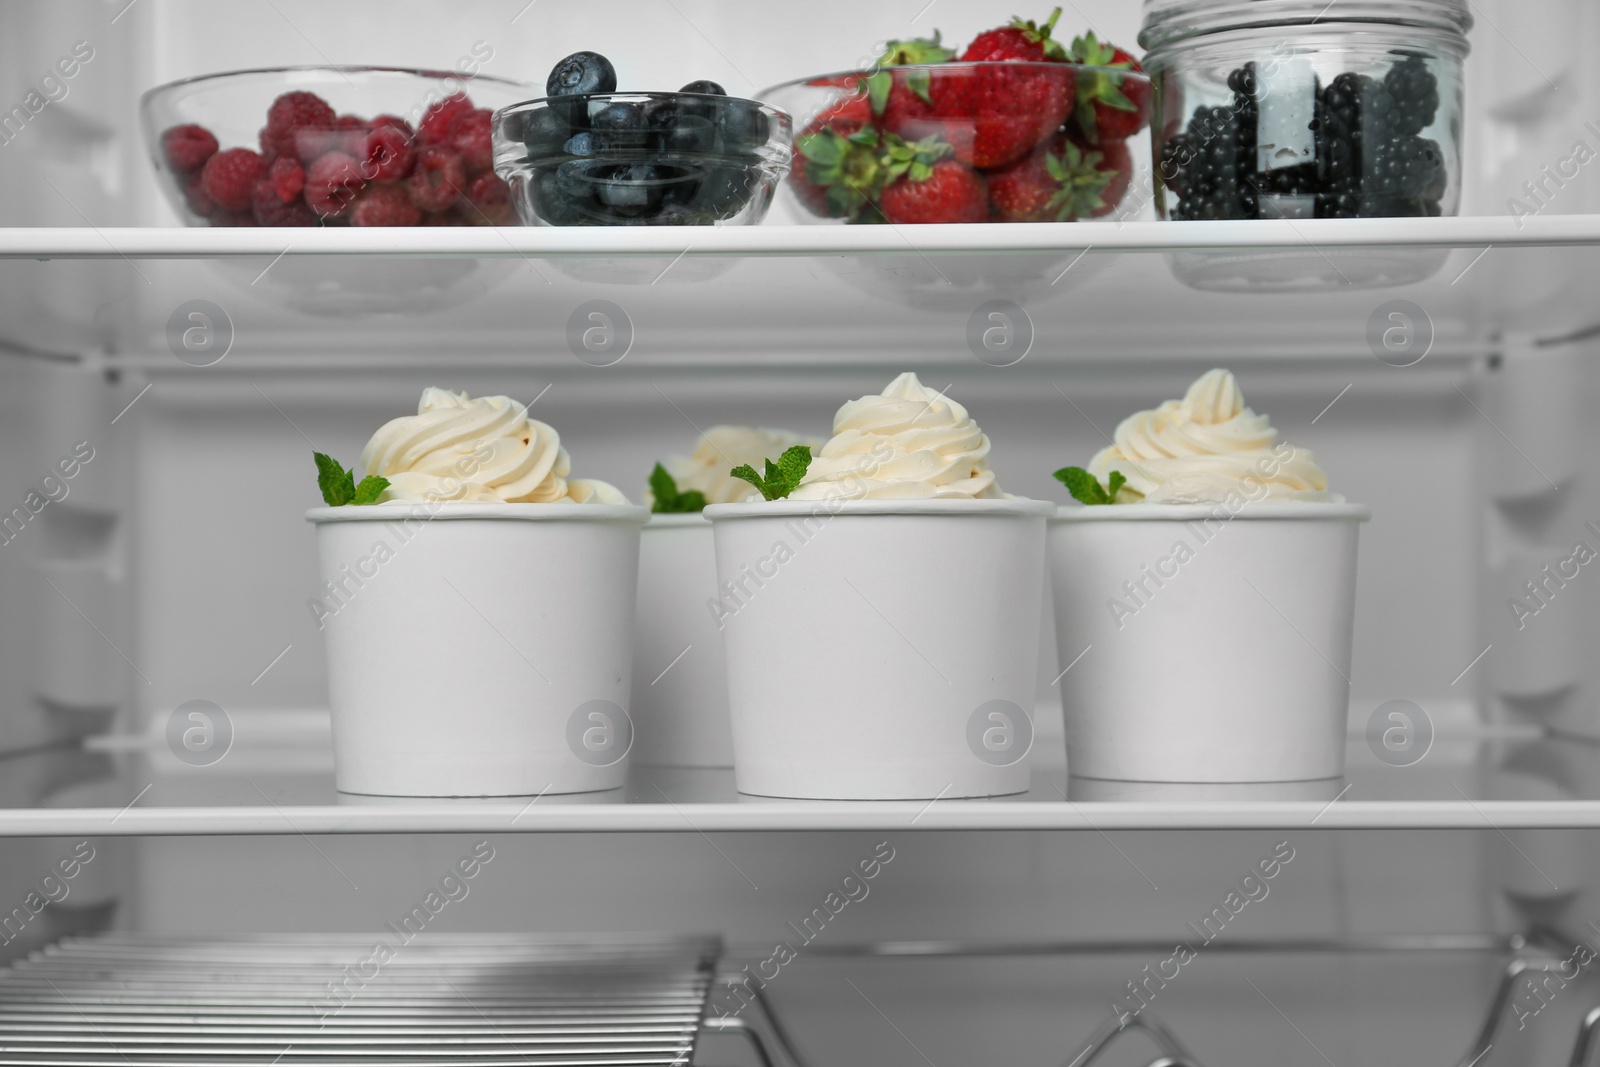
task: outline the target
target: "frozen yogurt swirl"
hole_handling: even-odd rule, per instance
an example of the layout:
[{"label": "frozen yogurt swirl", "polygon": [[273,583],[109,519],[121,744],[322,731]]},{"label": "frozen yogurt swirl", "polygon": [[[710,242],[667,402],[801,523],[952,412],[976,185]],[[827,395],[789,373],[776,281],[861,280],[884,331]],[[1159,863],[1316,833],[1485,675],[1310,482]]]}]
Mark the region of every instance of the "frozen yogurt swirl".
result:
[{"label": "frozen yogurt swirl", "polygon": [[1117,503],[1220,503],[1232,496],[1254,501],[1267,499],[1337,502],[1343,498],[1327,492],[1327,478],[1310,451],[1276,441],[1276,432],[1267,417],[1248,409],[1232,372],[1213,368],[1192,384],[1182,400],[1168,400],[1153,410],[1136,413],[1118,425],[1112,445],[1097,453],[1087,469],[1103,481],[1115,469],[1128,479]]},{"label": "frozen yogurt swirl", "polygon": [[844,403],[834,418],[834,435],[820,450],[791,498],[804,500],[851,499],[1005,498],[987,462],[991,443],[962,405],[922,385],[914,373],[906,372],[893,381],[881,392]]},{"label": "frozen yogurt swirl", "polygon": [[[704,496],[707,504],[742,502],[752,492],[750,483],[732,476],[730,472],[736,465],[749,464],[759,471],[767,459],[776,460],[787,448],[806,444],[814,453],[821,444],[821,440],[783,430],[730,425],[716,425],[705,431],[691,456],[668,456],[661,464],[672,476],[680,492],[699,490]],[[645,502],[647,506],[654,502],[648,491]]]},{"label": "frozen yogurt swirl", "polygon": [[466,394],[432,387],[424,389],[416,415],[394,418],[375,433],[360,456],[364,473],[386,477],[390,483],[378,502],[473,501],[515,503],[551,503],[558,502],[624,504],[628,501],[618,489],[602,481],[569,478],[570,457],[552,426],[528,417],[526,406],[505,396],[471,398]]}]

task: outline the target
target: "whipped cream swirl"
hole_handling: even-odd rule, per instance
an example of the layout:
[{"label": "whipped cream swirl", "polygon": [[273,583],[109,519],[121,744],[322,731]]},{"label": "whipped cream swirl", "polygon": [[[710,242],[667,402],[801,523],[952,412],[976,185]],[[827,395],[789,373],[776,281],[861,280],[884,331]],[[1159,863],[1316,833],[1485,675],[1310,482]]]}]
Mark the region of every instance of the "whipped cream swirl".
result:
[{"label": "whipped cream swirl", "polygon": [[842,404],[834,419],[834,435],[820,450],[791,499],[856,499],[1005,498],[987,462],[991,443],[962,405],[922,385],[914,373],[906,372],[895,379],[879,394],[862,397]]},{"label": "whipped cream swirl", "polygon": [[[680,492],[699,490],[704,496],[707,504],[742,502],[751,492],[751,483],[731,476],[730,471],[741,464],[750,464],[759,471],[767,459],[775,460],[790,447],[806,444],[814,453],[821,445],[821,440],[783,430],[718,424],[705,431],[691,456],[670,456],[662,460],[662,465],[672,476]],[[647,490],[645,497],[646,506],[654,504],[652,496]]]},{"label": "whipped cream swirl", "polygon": [[430,387],[423,391],[416,415],[399,417],[379,428],[362,452],[361,465],[366,475],[380,475],[391,481],[378,502],[458,502],[551,503],[557,502],[625,504],[628,499],[612,485],[597,480],[569,479],[571,460],[553,427],[528,417],[526,406],[505,396],[471,398],[465,393]]},{"label": "whipped cream swirl", "polygon": [[1116,503],[1219,503],[1234,495],[1247,500],[1296,500],[1337,503],[1343,497],[1327,492],[1327,478],[1310,451],[1276,441],[1276,432],[1268,418],[1248,408],[1232,372],[1213,368],[1192,384],[1182,400],[1168,400],[1153,410],[1136,413],[1118,425],[1113,444],[1097,454],[1086,469],[1103,481],[1115,469],[1128,479]]}]

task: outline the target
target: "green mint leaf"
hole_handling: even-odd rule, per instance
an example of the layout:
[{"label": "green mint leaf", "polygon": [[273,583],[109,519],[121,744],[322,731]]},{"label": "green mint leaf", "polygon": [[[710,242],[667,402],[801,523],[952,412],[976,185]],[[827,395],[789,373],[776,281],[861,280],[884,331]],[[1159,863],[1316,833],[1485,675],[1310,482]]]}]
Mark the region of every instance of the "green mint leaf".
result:
[{"label": "green mint leaf", "polygon": [[652,511],[659,513],[668,513],[673,511],[678,501],[679,493],[675,481],[667,470],[658,462],[650,474],[648,480],[653,500]]},{"label": "green mint leaf", "polygon": [[812,460],[812,455],[809,447],[805,445],[796,445],[789,448],[780,456],[776,468],[779,478],[779,490],[771,499],[789,496],[800,483],[807,471]]},{"label": "green mint leaf", "polygon": [[355,488],[353,474],[345,470],[331,456],[318,452],[314,452],[314,458],[318,472],[318,486],[325,503],[330,506],[341,506],[350,502],[355,497]]},{"label": "green mint leaf", "polygon": [[1086,505],[1098,505],[1110,503],[1110,499],[1101,483],[1089,472],[1083,468],[1071,466],[1053,472],[1053,476],[1064,484],[1073,498]]},{"label": "green mint leaf", "polygon": [[652,499],[652,512],[657,513],[699,513],[707,505],[704,495],[699,489],[680,492],[672,475],[658,462],[649,477]]},{"label": "green mint leaf", "polygon": [[744,480],[748,482],[760,491],[765,499],[771,500],[765,479],[749,464],[742,464],[730,470],[730,476]]},{"label": "green mint leaf", "polygon": [[1108,475],[1107,484],[1108,501],[1114,503],[1120,490],[1126,483],[1127,478],[1119,471],[1113,471]]},{"label": "green mint leaf", "polygon": [[384,477],[370,475],[363,478],[361,482],[354,488],[352,503],[358,505],[368,505],[376,503],[381,494],[391,485],[390,481]]}]

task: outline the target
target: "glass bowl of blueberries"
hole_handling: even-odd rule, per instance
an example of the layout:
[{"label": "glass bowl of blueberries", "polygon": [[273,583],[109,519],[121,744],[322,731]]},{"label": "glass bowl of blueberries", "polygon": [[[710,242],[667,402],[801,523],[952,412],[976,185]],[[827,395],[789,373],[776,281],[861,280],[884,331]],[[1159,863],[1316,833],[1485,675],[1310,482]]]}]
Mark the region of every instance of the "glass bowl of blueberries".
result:
[{"label": "glass bowl of blueberries", "polygon": [[616,70],[604,56],[586,50],[564,58],[552,70],[546,84],[547,96],[500,109],[493,118],[494,170],[509,185],[516,210],[527,225],[746,225],[760,223],[789,167],[793,127],[788,113],[753,100],[731,97],[715,81],[693,81],[676,92],[617,92]]}]

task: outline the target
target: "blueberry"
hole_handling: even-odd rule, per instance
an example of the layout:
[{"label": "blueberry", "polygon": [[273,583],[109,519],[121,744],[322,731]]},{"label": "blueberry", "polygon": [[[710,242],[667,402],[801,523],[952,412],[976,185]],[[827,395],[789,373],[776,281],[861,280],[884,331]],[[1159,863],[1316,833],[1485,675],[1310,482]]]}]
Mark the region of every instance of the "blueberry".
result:
[{"label": "blueberry", "polygon": [[616,167],[598,183],[597,194],[600,201],[615,208],[633,208],[642,209],[659,202],[661,193],[658,170],[653,166],[648,164],[629,164]]},{"label": "blueberry", "polygon": [[714,169],[705,180],[702,192],[701,206],[723,218],[736,214],[746,206],[757,191],[760,179],[755,172],[741,166],[725,166]]},{"label": "blueberry", "polygon": [[639,104],[626,102],[611,102],[601,107],[590,115],[590,129],[597,131],[639,131],[645,129],[645,111]]},{"label": "blueberry", "polygon": [[591,160],[573,160],[561,164],[555,171],[555,187],[564,195],[575,200],[589,200],[597,189],[599,178],[611,169],[609,164],[601,164]]},{"label": "blueberry", "polygon": [[676,127],[657,135],[658,150],[665,153],[682,154],[701,154],[713,152],[716,142],[716,132],[712,122],[707,118],[697,115],[682,115]]},{"label": "blueberry", "polygon": [[769,123],[766,114],[755,104],[738,100],[729,100],[717,113],[717,126],[722,138],[724,150],[731,152],[755,152],[766,144],[769,133]]},{"label": "blueberry", "polygon": [[573,135],[563,144],[563,150],[570,155],[582,157],[593,156],[603,149],[602,139],[587,130]]},{"label": "blueberry", "polygon": [[664,205],[693,206],[700,201],[705,168],[694,165],[683,165],[661,164],[656,168],[660,174],[661,199]]},{"label": "blueberry", "polygon": [[572,225],[582,221],[584,214],[582,207],[567,195],[560,186],[558,172],[546,170],[541,172],[535,180],[533,189],[535,210],[540,218],[551,225]]},{"label": "blueberry", "polygon": [[564,116],[549,107],[541,107],[527,113],[524,139],[531,155],[542,156],[557,153],[573,133]]},{"label": "blueberry", "polygon": [[720,96],[727,96],[726,92],[721,85],[711,80],[702,79],[687,83],[678,92]]},{"label": "blueberry", "polygon": [[682,113],[678,104],[671,100],[655,100],[645,107],[646,127],[653,132],[664,132],[675,128],[679,123]]},{"label": "blueberry", "polygon": [[640,104],[625,102],[612,102],[599,107],[590,117],[590,125],[596,136],[596,143],[602,151],[645,150],[650,146],[650,135],[647,131],[645,110]]},{"label": "blueberry", "polygon": [[615,92],[617,84],[616,72],[610,61],[598,53],[587,51],[580,51],[565,57],[552,68],[546,83],[546,95],[552,97],[565,95],[607,93]]}]

